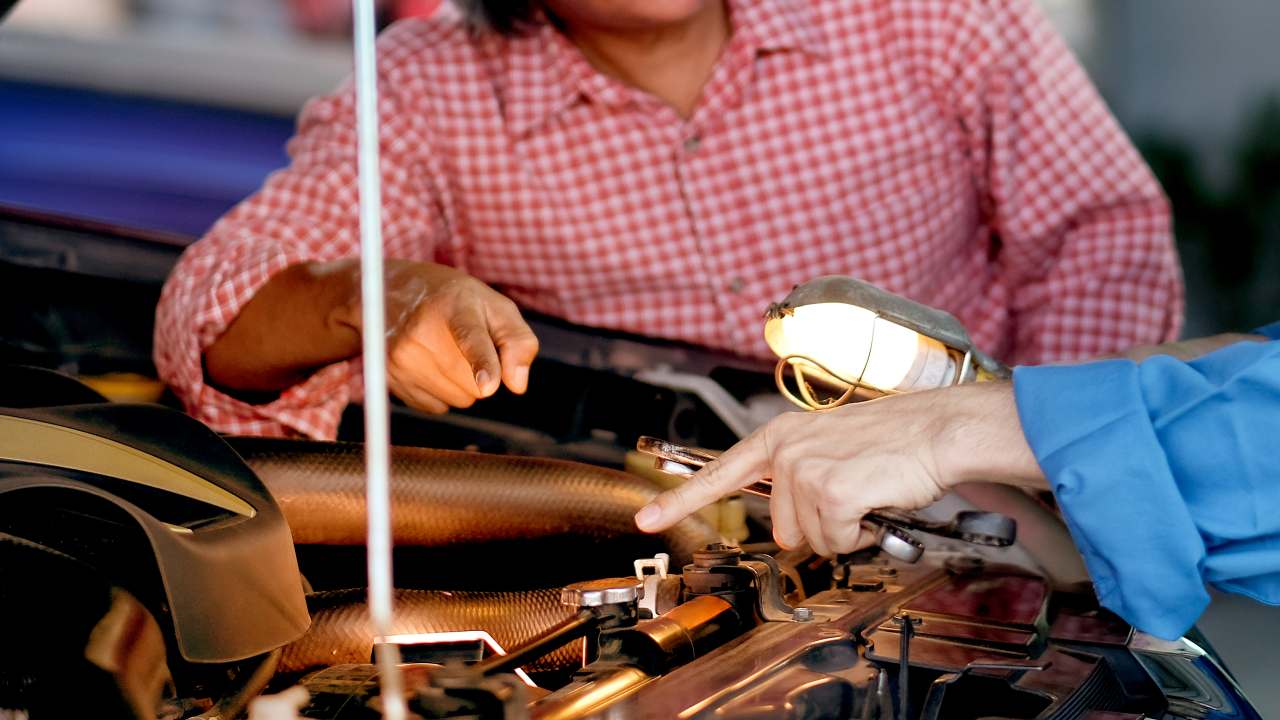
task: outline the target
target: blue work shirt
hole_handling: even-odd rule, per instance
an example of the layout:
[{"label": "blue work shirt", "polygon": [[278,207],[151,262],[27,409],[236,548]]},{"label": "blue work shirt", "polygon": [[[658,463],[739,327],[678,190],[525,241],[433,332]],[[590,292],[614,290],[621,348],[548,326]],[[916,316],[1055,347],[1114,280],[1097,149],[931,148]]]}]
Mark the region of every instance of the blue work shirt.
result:
[{"label": "blue work shirt", "polygon": [[1270,604],[1280,604],[1280,322],[1259,331],[1277,341],[1236,343],[1189,362],[1161,355],[1142,361],[1110,360],[1077,365],[1021,367],[1013,372],[1016,402],[1025,435],[1052,488],[1092,578],[1100,602],[1134,626],[1159,637],[1173,639],[1187,632],[1210,602],[1205,583]]}]

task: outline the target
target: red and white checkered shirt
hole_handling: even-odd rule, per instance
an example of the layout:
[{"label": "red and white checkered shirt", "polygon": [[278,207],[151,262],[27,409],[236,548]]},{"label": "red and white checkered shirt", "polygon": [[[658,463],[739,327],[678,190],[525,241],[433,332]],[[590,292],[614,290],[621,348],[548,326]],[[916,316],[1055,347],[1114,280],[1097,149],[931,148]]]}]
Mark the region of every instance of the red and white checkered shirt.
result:
[{"label": "red and white checkered shirt", "polygon": [[[452,264],[493,285],[524,306],[578,322],[766,357],[761,311],[800,282],[825,274],[849,274],[958,315],[981,346],[1006,360],[1024,363],[1076,359],[1177,336],[1183,294],[1165,197],[1070,53],[1030,0],[729,0],[733,35],[690,118],[598,71],[550,24],[515,39],[468,31],[452,11],[396,24],[380,38],[385,239],[389,256]],[[264,406],[240,403],[206,384],[200,357],[268,278],[290,264],[358,255],[355,113],[350,85],[306,105],[289,149],[293,160],[188,250],[165,287],[156,329],[156,364],[195,416],[223,432],[333,436],[341,409],[361,392],[358,361],[338,362]]]}]

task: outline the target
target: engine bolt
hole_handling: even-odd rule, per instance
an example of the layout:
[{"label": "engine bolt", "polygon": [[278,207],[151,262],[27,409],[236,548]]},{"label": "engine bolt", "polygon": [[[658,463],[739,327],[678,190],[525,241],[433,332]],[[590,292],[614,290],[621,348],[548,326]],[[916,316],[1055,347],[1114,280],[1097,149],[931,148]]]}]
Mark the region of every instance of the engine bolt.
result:
[{"label": "engine bolt", "polygon": [[693,553],[693,559],[695,567],[706,569],[722,565],[737,565],[743,552],[740,548],[720,543],[715,543]]}]

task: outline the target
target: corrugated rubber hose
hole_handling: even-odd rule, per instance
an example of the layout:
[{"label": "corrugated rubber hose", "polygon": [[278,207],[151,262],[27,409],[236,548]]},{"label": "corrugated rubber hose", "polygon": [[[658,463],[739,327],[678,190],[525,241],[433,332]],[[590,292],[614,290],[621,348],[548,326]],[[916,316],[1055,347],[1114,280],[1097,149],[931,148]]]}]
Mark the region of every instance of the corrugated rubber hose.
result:
[{"label": "corrugated rubber hose", "polygon": [[[423,448],[395,447],[391,455],[392,532],[396,545],[443,548],[453,544],[542,539],[566,535],[601,540],[637,535],[633,514],[659,492],[651,482],[622,472],[584,464],[541,458],[503,456]],[[362,447],[357,444],[233,437],[230,442],[270,490],[282,510],[298,545],[362,545],[366,540],[365,475]],[[559,604],[559,588],[521,592],[458,592],[399,590],[395,599],[397,633],[485,630],[509,650],[571,615],[572,609]],[[339,663],[369,663],[373,636],[363,590],[317,593],[308,597],[314,621],[306,636],[286,648],[280,666],[282,673]],[[677,567],[691,558],[694,550],[717,539],[714,530],[696,515],[661,535]],[[582,642],[576,641],[528,667],[533,670],[568,668],[580,663]]]},{"label": "corrugated rubber hose", "polygon": [[[559,589],[519,592],[456,592],[413,590],[397,590],[394,600],[396,611],[395,634],[441,632],[473,629],[485,629],[503,649],[511,649],[573,614],[575,609],[559,604]],[[307,598],[312,615],[312,626],[304,637],[285,647],[279,666],[279,672],[296,672],[318,667],[349,663],[370,663],[374,634],[366,600],[366,590],[360,589],[314,593]],[[554,670],[581,665],[582,640],[577,640],[526,666],[527,670]]]},{"label": "corrugated rubber hose", "polygon": [[[651,482],[623,472],[580,463],[543,458],[504,456],[424,448],[394,447],[391,454],[392,530],[395,544],[425,547],[443,547],[462,542],[529,540],[569,535],[599,540],[637,535],[633,515],[659,491]],[[283,511],[297,544],[360,545],[366,541],[365,474],[362,446],[355,444],[235,437],[230,442],[263,481]],[[712,528],[695,515],[661,535],[676,563],[688,561],[696,549],[717,539]]]}]

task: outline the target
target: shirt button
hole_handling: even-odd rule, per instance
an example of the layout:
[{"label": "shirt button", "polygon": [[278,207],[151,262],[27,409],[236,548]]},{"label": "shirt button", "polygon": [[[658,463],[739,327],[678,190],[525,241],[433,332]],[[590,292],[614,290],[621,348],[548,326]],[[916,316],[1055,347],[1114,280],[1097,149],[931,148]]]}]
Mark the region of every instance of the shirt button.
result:
[{"label": "shirt button", "polygon": [[686,153],[695,153],[700,147],[702,141],[701,136],[696,134],[684,139],[683,146]]},{"label": "shirt button", "polygon": [[741,293],[745,288],[745,280],[741,277],[734,277],[729,281],[728,286],[729,291],[734,294]]}]

